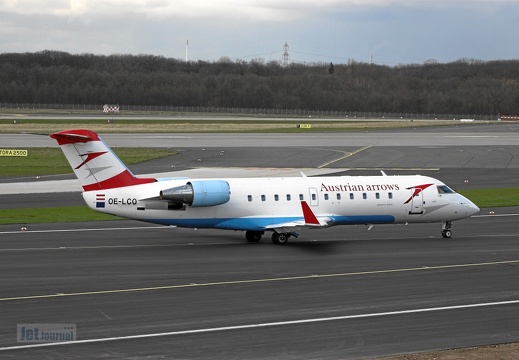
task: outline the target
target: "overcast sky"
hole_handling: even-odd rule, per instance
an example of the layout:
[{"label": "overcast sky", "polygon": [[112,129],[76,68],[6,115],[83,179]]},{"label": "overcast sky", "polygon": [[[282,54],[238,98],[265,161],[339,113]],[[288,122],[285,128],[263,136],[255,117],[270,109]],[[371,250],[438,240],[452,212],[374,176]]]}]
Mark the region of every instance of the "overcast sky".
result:
[{"label": "overcast sky", "polygon": [[519,0],[68,0],[0,0],[0,52],[34,52],[44,50],[57,50],[72,53],[119,54],[148,54],[183,59],[186,55],[186,41],[189,41],[188,60],[216,61],[223,57],[249,61],[254,58],[281,61],[285,42],[289,45],[290,60],[300,62],[323,62],[346,63],[349,59],[368,63],[372,55],[374,63],[390,65],[420,63],[432,59],[442,62],[449,62],[464,58],[483,60],[519,59]]}]

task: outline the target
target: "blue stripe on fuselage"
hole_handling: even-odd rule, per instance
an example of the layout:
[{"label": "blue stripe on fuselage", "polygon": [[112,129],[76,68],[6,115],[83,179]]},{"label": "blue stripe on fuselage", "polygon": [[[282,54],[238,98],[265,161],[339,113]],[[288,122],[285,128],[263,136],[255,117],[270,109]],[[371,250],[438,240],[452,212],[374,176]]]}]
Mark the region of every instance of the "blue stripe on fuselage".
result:
[{"label": "blue stripe on fuselage", "polygon": [[393,215],[357,215],[353,216],[332,216],[333,223],[329,225],[343,225],[364,224],[389,224],[394,223],[395,219]]},{"label": "blue stripe on fuselage", "polygon": [[[146,221],[164,225],[172,225],[180,227],[199,228],[212,228],[236,230],[263,230],[268,226],[275,224],[281,224],[305,220],[301,217],[280,217],[258,218],[235,218],[181,219],[147,219]],[[395,219],[392,215],[356,215],[354,216],[329,216],[332,220],[329,225],[375,224],[389,224],[394,223]]]}]

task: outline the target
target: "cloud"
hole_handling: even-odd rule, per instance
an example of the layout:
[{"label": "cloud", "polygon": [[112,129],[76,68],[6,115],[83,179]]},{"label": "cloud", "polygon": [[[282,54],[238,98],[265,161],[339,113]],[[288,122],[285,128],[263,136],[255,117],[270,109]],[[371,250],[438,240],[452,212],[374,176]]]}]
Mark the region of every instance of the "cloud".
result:
[{"label": "cloud", "polygon": [[282,47],[286,40],[290,46],[292,60],[301,62],[322,61],[346,62],[350,59],[368,61],[372,53],[375,62],[391,64],[418,62],[431,58],[447,61],[463,57],[486,59],[491,58],[519,58],[513,34],[517,34],[516,20],[519,15],[519,2],[510,0],[67,0],[0,0],[0,51],[37,51],[48,49],[79,53],[89,52],[100,54],[122,53],[163,55],[178,58],[185,57],[185,41],[189,39],[189,59],[216,60],[223,56],[246,59],[258,56],[281,60]]},{"label": "cloud", "polygon": [[258,0],[117,0],[5,0],[0,3],[0,11],[29,15],[34,14],[76,17],[104,14],[116,17],[124,13],[134,13],[153,18],[178,17],[190,18],[211,17],[215,16],[235,19],[246,18],[263,21],[287,21],[312,17],[328,13],[352,13],[376,7],[404,6],[411,7],[433,7],[476,6],[480,4],[513,3],[514,0],[418,0],[412,1],[404,0]]}]

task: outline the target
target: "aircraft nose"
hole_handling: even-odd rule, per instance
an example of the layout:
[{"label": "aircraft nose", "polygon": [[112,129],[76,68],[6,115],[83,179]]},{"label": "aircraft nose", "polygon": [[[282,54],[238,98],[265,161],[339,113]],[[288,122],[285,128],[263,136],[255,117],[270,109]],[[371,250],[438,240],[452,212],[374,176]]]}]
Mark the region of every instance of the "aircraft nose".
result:
[{"label": "aircraft nose", "polygon": [[468,209],[469,216],[476,214],[480,212],[480,208],[472,202],[466,198],[464,198],[465,201],[461,204],[465,205]]},{"label": "aircraft nose", "polygon": [[471,216],[472,215],[476,214],[480,212],[480,208],[471,202],[470,201],[469,207],[471,212]]}]

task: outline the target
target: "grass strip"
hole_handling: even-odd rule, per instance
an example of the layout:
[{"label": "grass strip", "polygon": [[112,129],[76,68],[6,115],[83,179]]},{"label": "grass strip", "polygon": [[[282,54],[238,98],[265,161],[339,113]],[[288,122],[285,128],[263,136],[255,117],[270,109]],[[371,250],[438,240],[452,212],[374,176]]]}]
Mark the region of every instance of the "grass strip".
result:
[{"label": "grass strip", "polygon": [[[0,157],[0,176],[40,176],[72,173],[72,170],[61,149],[58,147],[54,148],[28,148],[28,157]],[[112,149],[125,164],[134,164],[149,160],[170,156],[175,154],[174,150],[165,149],[143,148],[128,148],[122,147]]]},{"label": "grass strip", "polygon": [[[338,120],[330,121],[322,119],[315,121],[309,119],[297,120],[290,119],[286,120],[187,120],[135,120],[119,119],[108,122],[104,120],[86,120],[82,122],[76,119],[50,120],[20,120],[15,124],[4,119],[0,119],[0,133],[19,133],[48,134],[70,128],[87,128],[100,134],[107,133],[293,133],[332,132],[348,132],[436,126],[462,126],[460,122],[454,121],[427,120],[413,121],[379,121],[375,120],[367,121]],[[302,124],[310,124],[311,128],[302,128],[297,125]]]},{"label": "grass strip", "polygon": [[488,188],[486,189],[471,189],[460,191],[458,192],[466,197],[476,204],[480,208],[494,207],[498,207],[519,206],[519,188]]},{"label": "grass strip", "polygon": [[102,213],[92,210],[86,206],[69,206],[65,207],[34,208],[12,209],[0,210],[0,224],[21,224],[42,223],[65,222],[101,221],[108,220],[120,220],[121,218],[115,216]]}]

